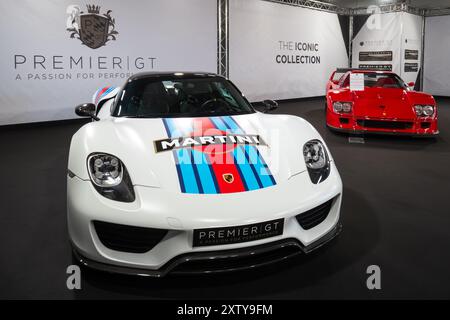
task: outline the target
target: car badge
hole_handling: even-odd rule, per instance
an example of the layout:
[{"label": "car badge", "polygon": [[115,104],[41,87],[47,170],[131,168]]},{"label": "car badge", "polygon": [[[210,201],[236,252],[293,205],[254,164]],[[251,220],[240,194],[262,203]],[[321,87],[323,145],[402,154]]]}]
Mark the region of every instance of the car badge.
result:
[{"label": "car badge", "polygon": [[222,176],[224,181],[231,184],[232,182],[233,184],[234,178],[233,174],[229,173],[225,173],[227,174],[223,174],[223,176]]}]

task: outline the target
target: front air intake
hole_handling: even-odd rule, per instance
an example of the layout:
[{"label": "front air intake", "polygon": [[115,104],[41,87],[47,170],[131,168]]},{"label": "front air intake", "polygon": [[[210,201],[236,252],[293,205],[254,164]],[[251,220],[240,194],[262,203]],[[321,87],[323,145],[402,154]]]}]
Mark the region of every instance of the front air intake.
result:
[{"label": "front air intake", "polygon": [[149,251],[159,243],[167,234],[168,230],[132,226],[110,223],[99,221],[94,221],[94,226],[98,237],[104,246],[112,250],[134,253],[143,253]]},{"label": "front air intake", "polygon": [[300,214],[296,216],[298,222],[304,230],[310,229],[318,225],[324,221],[328,215],[333,203],[334,199],[332,199],[312,209]]},{"label": "front air intake", "polygon": [[357,120],[357,124],[362,127],[380,129],[395,129],[402,130],[411,129],[413,126],[413,122],[405,121],[399,121],[377,120]]}]

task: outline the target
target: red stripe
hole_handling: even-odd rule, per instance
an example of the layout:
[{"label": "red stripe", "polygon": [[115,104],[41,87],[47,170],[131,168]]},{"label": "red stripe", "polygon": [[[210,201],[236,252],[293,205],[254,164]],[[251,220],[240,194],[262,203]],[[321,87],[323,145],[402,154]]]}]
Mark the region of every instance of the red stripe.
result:
[{"label": "red stripe", "polygon": [[109,87],[104,87],[97,95],[96,100],[96,104],[97,104],[100,97],[106,90],[108,90]]},{"label": "red stripe", "polygon": [[[210,162],[220,190],[220,193],[225,193],[242,192],[246,190],[237,168],[233,154],[233,148],[224,144],[225,145],[212,145],[203,147],[203,151]],[[212,121],[208,118],[200,118],[194,120],[193,125],[194,131],[193,135],[198,136],[220,134],[226,134],[218,130]],[[232,182],[228,182],[224,179],[224,175],[228,175],[231,174],[234,178]]]}]

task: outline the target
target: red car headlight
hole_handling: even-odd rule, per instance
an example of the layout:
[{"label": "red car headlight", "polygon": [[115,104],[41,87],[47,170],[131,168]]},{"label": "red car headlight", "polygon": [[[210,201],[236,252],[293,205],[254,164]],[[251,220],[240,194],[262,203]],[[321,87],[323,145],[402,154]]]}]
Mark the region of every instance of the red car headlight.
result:
[{"label": "red car headlight", "polygon": [[352,110],[352,102],[340,102],[338,101],[333,103],[333,108],[334,112],[339,113],[350,113]]},{"label": "red car headlight", "polygon": [[420,117],[428,117],[433,115],[434,113],[434,106],[430,105],[415,105],[414,108],[416,115]]}]

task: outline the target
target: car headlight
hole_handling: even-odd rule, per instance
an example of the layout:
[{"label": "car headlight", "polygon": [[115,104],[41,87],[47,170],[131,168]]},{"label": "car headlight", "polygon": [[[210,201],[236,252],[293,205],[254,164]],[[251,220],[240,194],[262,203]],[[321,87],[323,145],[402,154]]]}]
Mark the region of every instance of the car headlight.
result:
[{"label": "car headlight", "polygon": [[92,153],[87,160],[88,172],[92,183],[94,187],[100,194],[109,199],[124,202],[133,202],[135,199],[135,195],[132,183],[126,168],[123,164],[120,159],[112,155],[104,153]]},{"label": "car headlight", "polygon": [[323,181],[329,176],[330,170],[329,158],[325,147],[320,140],[311,140],[304,144],[303,150],[304,160],[306,165],[312,182],[315,184],[319,183]]},{"label": "car headlight", "polygon": [[352,111],[352,103],[350,102],[339,102],[339,101],[333,103],[333,108],[334,112],[339,113],[343,113],[341,112],[348,113]]},{"label": "car headlight", "polygon": [[430,105],[415,105],[414,108],[415,112],[417,116],[421,116],[425,117],[432,116],[434,113],[434,106]]},{"label": "car headlight", "polygon": [[432,116],[434,113],[434,107],[431,105],[424,105],[422,111],[425,116]]}]

